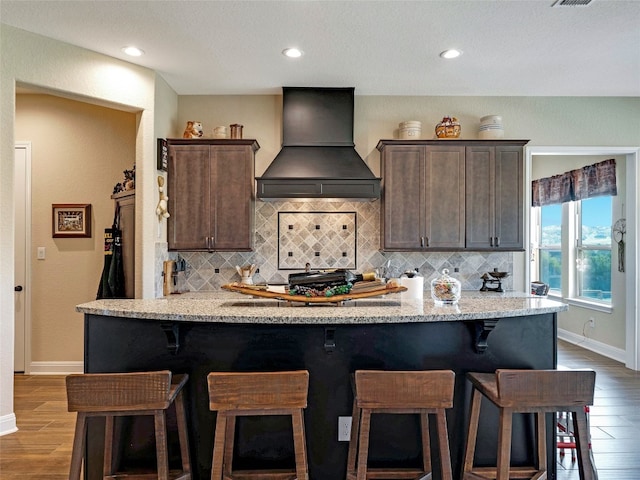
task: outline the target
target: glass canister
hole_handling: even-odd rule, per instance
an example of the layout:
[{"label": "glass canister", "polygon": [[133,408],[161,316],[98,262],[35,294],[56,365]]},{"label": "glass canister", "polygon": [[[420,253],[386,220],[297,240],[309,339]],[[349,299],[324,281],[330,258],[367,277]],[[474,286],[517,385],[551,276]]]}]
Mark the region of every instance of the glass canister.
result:
[{"label": "glass canister", "polygon": [[460,298],[461,294],[461,282],[449,275],[449,269],[443,269],[440,277],[436,278],[431,281],[431,295],[436,305],[449,305],[456,304]]}]

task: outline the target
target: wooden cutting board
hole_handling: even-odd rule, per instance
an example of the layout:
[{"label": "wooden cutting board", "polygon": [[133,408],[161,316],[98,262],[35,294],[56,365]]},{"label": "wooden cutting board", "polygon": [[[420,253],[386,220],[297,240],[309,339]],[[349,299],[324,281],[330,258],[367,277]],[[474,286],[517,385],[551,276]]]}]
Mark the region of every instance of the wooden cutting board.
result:
[{"label": "wooden cutting board", "polygon": [[385,286],[377,290],[358,293],[352,293],[339,295],[335,295],[330,297],[308,297],[301,295],[291,295],[287,293],[283,293],[267,291],[265,286],[253,286],[236,283],[221,285],[223,289],[251,296],[265,298],[281,300],[289,302],[316,303],[334,303],[338,304],[345,301],[361,299],[403,292],[408,288],[394,284]]}]

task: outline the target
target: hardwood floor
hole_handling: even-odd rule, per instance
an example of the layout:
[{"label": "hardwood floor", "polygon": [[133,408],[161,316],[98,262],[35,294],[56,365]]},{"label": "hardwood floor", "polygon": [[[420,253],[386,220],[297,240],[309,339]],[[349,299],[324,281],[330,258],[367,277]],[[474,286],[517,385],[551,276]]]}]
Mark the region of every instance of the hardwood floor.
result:
[{"label": "hardwood floor", "polygon": [[67,412],[67,406],[64,376],[54,376],[42,375],[34,376],[16,374],[14,385],[15,412],[17,420],[18,432],[0,437],[0,479],[5,480],[62,480],[68,478],[76,414]]},{"label": "hardwood floor", "polygon": [[[67,479],[68,475],[75,420],[75,413],[67,413],[64,376],[43,376],[15,375],[15,410],[19,431],[0,438],[0,479],[5,480],[58,480]],[[640,480],[640,383],[640,373],[625,368],[622,364],[576,346],[560,341],[558,363],[569,368],[591,368],[597,371],[595,405],[591,407],[590,418],[592,445],[599,480]],[[577,464],[571,461],[571,455],[568,450],[564,457],[558,456],[558,480],[578,480]]]},{"label": "hardwood floor", "polygon": [[[570,368],[590,368],[596,371],[596,388],[594,405],[590,409],[589,420],[593,454],[598,474],[598,480],[640,480],[640,400],[640,372],[627,369],[620,363],[574,345],[559,341],[558,364]],[[577,463],[571,461],[571,456],[568,451],[564,458],[558,457],[558,480],[578,480]]]}]

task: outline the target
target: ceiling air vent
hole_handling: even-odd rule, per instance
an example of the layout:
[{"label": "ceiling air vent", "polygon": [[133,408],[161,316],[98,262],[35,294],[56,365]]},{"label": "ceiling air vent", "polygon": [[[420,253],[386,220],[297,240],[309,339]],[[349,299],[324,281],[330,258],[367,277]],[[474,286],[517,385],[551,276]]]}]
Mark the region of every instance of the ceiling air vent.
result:
[{"label": "ceiling air vent", "polygon": [[584,6],[588,6],[594,0],[556,0],[552,5],[552,7],[565,7]]}]

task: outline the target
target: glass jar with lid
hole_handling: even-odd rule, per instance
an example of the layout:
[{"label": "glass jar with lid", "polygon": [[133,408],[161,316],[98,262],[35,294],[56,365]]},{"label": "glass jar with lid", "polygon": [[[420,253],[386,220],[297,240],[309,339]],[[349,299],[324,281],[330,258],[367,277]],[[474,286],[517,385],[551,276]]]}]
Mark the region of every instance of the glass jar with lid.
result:
[{"label": "glass jar with lid", "polygon": [[456,304],[460,298],[461,294],[461,282],[449,275],[449,269],[443,269],[440,277],[436,278],[431,281],[431,295],[436,305],[449,305]]}]

